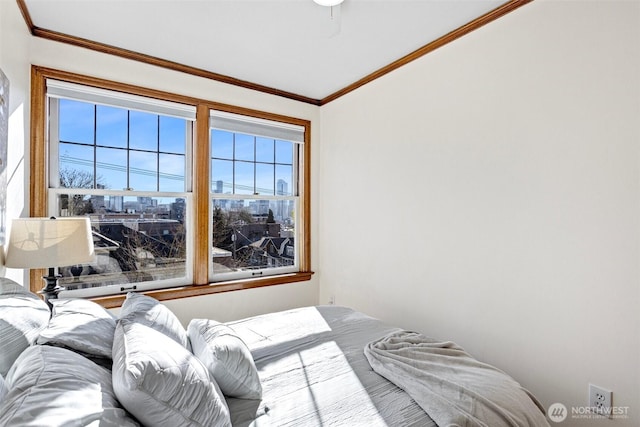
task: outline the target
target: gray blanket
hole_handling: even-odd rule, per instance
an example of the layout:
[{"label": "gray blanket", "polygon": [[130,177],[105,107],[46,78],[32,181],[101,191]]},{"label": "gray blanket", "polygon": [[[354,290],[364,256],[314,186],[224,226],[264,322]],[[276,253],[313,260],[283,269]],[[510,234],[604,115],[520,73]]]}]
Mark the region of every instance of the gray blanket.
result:
[{"label": "gray blanket", "polygon": [[415,332],[400,331],[392,333],[381,339],[365,345],[365,354],[373,370],[407,392],[440,427],[457,426],[463,427],[480,426],[498,427],[503,426],[549,426],[539,402],[527,391],[508,375],[494,367],[476,360],[453,342],[438,342]]}]

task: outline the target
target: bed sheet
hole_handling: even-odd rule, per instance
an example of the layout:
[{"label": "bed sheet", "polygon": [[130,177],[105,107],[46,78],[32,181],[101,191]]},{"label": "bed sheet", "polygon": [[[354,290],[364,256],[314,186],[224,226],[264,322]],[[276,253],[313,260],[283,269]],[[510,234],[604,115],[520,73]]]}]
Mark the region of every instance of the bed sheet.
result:
[{"label": "bed sheet", "polygon": [[364,355],[364,345],[399,329],[348,308],[335,306],[316,306],[278,312],[227,323],[248,345],[256,362],[263,388],[263,400],[257,401],[227,398],[233,425],[258,427],[271,426],[413,426],[427,427],[436,425],[422,409],[402,390],[373,371]]}]

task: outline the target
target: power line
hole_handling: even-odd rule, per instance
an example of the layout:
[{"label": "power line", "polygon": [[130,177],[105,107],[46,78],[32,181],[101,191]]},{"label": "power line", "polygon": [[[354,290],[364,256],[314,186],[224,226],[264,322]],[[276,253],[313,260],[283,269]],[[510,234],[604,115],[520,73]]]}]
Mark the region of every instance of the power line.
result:
[{"label": "power line", "polygon": [[[129,167],[128,171],[133,174],[143,176],[159,177],[170,180],[184,181],[184,175],[174,174],[134,167]],[[93,161],[66,155],[60,157],[61,163],[73,165],[93,167],[94,163]],[[127,173],[127,167],[122,165],[104,162],[96,162],[95,164],[99,169],[110,170]],[[249,185],[236,184],[234,188],[254,192],[254,187]],[[257,192],[270,193],[275,193],[274,189],[270,188],[264,188],[256,187]],[[223,181],[223,188],[233,189],[233,184],[228,182]],[[211,182],[217,182],[218,180]]]}]

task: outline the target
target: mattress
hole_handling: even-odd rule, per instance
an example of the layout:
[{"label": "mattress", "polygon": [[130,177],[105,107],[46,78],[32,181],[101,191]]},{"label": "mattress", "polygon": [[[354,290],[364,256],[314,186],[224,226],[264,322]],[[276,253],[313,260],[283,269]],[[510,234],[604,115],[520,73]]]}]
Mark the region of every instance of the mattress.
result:
[{"label": "mattress", "polygon": [[436,425],[422,409],[402,390],[373,371],[364,355],[364,345],[399,329],[348,308],[335,306],[318,306],[273,313],[227,323],[245,342],[251,351],[258,369],[263,389],[263,399],[259,401],[227,398],[234,426],[395,426],[414,426],[427,427]]}]

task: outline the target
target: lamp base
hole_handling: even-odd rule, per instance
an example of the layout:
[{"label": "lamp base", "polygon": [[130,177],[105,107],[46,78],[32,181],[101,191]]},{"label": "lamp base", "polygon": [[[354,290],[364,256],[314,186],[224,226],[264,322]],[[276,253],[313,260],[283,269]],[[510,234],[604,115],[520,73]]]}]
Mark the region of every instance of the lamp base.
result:
[{"label": "lamp base", "polygon": [[42,276],[45,283],[45,287],[37,293],[44,295],[44,301],[52,308],[50,300],[58,298],[58,293],[66,289],[62,286],[58,285],[58,279],[61,275],[50,274],[49,276]]}]

